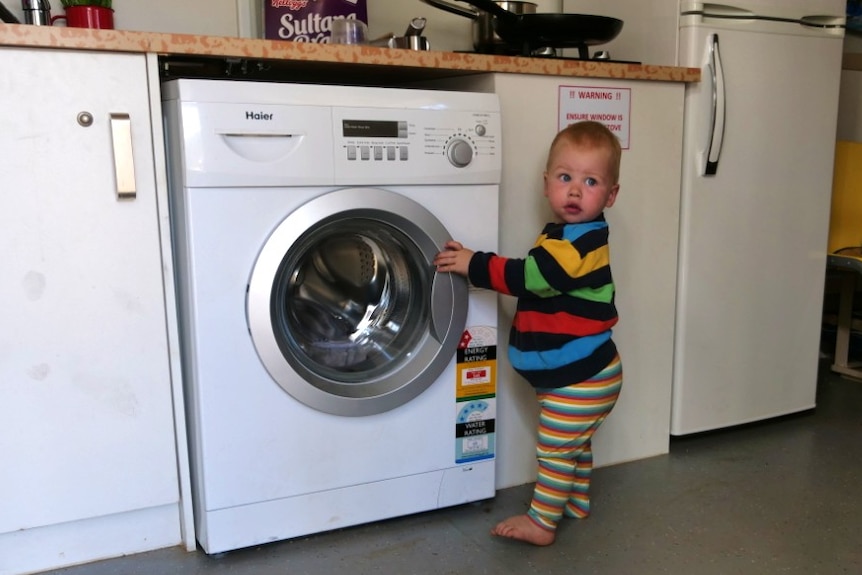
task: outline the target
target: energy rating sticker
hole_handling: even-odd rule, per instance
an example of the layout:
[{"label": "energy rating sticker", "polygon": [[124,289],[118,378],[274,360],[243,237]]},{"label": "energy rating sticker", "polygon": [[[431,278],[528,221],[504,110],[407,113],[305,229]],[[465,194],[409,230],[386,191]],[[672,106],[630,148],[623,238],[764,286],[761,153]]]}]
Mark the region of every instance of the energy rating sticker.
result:
[{"label": "energy rating sticker", "polygon": [[466,329],[463,335],[457,353],[457,368],[456,397],[459,401],[471,398],[494,397],[496,393],[497,350],[496,341],[496,330],[488,327],[475,327]]},{"label": "energy rating sticker", "polygon": [[456,463],[462,463],[493,458],[495,454],[496,399],[482,399],[463,402],[458,402],[456,418]]}]

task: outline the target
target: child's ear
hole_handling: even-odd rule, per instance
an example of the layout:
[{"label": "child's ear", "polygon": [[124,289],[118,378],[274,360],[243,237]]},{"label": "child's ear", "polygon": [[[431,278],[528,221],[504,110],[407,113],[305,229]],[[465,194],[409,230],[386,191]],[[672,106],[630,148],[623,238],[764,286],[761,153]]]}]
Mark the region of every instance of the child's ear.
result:
[{"label": "child's ear", "polygon": [[619,189],[619,184],[615,184],[611,189],[606,202],[605,207],[611,207],[614,205]]}]

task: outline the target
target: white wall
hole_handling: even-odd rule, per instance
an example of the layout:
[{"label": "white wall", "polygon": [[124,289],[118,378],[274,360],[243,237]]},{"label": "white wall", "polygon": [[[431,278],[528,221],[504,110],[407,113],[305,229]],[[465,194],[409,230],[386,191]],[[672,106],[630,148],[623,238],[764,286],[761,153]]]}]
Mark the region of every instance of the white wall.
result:
[{"label": "white wall", "polygon": [[[424,16],[427,20],[425,33],[429,38],[433,49],[450,51],[471,50],[471,23],[469,19],[442,11],[418,0],[367,0],[367,6],[369,29],[369,37],[373,39],[392,34],[399,35],[404,34],[411,19]],[[260,20],[264,0],[236,0],[240,10],[241,17],[246,19],[240,26],[240,35],[246,37],[261,37]],[[190,3],[199,2],[203,0],[189,0]],[[461,7],[469,7],[465,3]]]},{"label": "white wall", "polygon": [[678,6],[676,1],[632,0],[563,0],[563,12],[590,14],[617,18],[623,20],[623,28],[617,38],[606,44],[592,48],[609,51],[612,59],[633,61],[656,65],[676,65],[677,19]]},{"label": "white wall", "polygon": [[838,116],[837,135],[837,140],[862,141],[862,71],[856,70],[843,70],[842,74]]},{"label": "white wall", "polygon": [[[122,30],[146,31],[221,36],[261,37],[260,17],[264,0],[142,0],[117,0],[113,3],[115,14],[115,28]],[[390,34],[403,35],[411,18],[420,17],[427,18],[426,34],[434,50],[455,51],[472,51],[472,20],[446,12],[418,0],[367,0],[370,38],[374,38]],[[562,0],[533,0],[538,6],[538,12],[559,12],[562,8]],[[23,23],[24,19],[20,1],[8,0],[4,3]],[[60,0],[50,0],[53,15],[62,14],[63,10]],[[471,8],[468,4],[455,2],[461,8]]]},{"label": "white wall", "polygon": [[[122,30],[154,31],[176,33],[185,33],[220,36],[238,36],[237,0],[185,0],[181,2],[174,0],[115,0],[113,4],[115,12],[115,27]],[[52,0],[58,11],[62,11],[59,0]]]},{"label": "white wall", "polygon": [[[116,29],[223,36],[259,37],[262,0],[146,0],[116,0],[114,4]],[[610,51],[612,58],[658,65],[674,65],[676,60],[676,3],[626,0],[532,0],[538,4],[537,11],[595,14],[619,18],[625,22],[619,37],[599,48]],[[426,34],[434,50],[457,51],[472,51],[472,20],[443,11],[419,0],[367,0],[370,37],[374,38],[390,33],[401,35],[411,19],[418,16],[427,18]],[[862,52],[862,36],[848,36],[845,42],[847,52]],[[7,0],[4,4],[23,21],[21,2]],[[50,0],[53,14],[62,14],[61,0]],[[455,2],[458,6],[470,8],[468,4]]]},{"label": "white wall", "polygon": [[[368,12],[369,34],[372,39],[391,34],[400,35],[404,33],[411,19],[424,16],[427,20],[425,34],[429,39],[432,50],[455,51],[472,51],[472,19],[449,13],[419,0],[367,0]],[[532,0],[537,6],[537,12],[557,12],[561,10],[563,0]],[[257,10],[263,0],[237,0],[241,4],[254,4],[251,10]],[[471,5],[461,2],[451,2],[459,8],[471,9]]]},{"label": "white wall", "polygon": [[862,53],[862,35],[858,33],[848,33],[845,35],[844,48],[844,52],[858,53]]},{"label": "white wall", "polygon": [[[367,0],[369,35],[372,39],[394,34],[399,35],[404,34],[411,19],[424,16],[427,20],[425,34],[429,39],[432,50],[455,51],[472,51],[472,19],[449,13],[419,0]],[[250,28],[240,25],[241,35],[247,37],[260,37],[259,17],[263,0],[237,0],[241,13],[251,14],[248,18]],[[562,0],[531,0],[537,4],[537,12],[559,12],[562,8]],[[469,4],[453,2],[458,8],[471,9]],[[199,0],[190,0],[192,3]]]},{"label": "white wall", "polygon": [[[185,0],[181,2],[174,0],[117,0],[113,2],[115,28],[123,30],[148,31],[224,36],[237,36],[239,32],[237,12],[238,3],[242,4],[244,0]],[[23,22],[24,18],[21,3],[16,0],[6,0],[3,4]],[[60,0],[49,0],[52,15],[63,14],[63,8]]]}]

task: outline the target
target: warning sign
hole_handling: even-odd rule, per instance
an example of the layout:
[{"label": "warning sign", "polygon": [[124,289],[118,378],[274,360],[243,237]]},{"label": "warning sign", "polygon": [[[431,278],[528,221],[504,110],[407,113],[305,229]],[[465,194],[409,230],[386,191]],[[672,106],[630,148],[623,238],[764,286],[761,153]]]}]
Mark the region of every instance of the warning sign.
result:
[{"label": "warning sign", "polygon": [[569,125],[580,121],[591,120],[600,122],[607,126],[619,139],[623,149],[630,149],[630,132],[631,88],[612,88],[577,86],[559,86],[559,117],[558,128],[561,130]]}]

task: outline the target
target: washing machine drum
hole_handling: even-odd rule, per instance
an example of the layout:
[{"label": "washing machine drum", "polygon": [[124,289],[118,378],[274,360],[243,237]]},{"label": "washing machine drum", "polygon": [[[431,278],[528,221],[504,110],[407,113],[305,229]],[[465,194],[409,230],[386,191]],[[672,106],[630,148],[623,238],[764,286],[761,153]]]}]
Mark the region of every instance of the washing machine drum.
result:
[{"label": "washing machine drum", "polygon": [[312,234],[308,248],[297,247],[297,261],[285,265],[276,290],[276,311],[291,353],[311,370],[334,379],[356,383],[375,378],[391,368],[392,359],[402,357],[416,345],[428,316],[428,301],[425,286],[429,284],[427,268],[416,265],[417,258],[406,238],[399,238],[390,230],[365,220],[346,222],[346,226],[332,224]]},{"label": "washing machine drum", "polygon": [[[316,409],[340,415],[366,415],[386,411],[412,400],[434,382],[450,362],[464,328],[467,301],[465,281],[449,274],[435,274],[431,260],[450,235],[434,216],[411,200],[394,193],[375,190],[373,196],[384,194],[386,208],[350,207],[344,192],[334,192],[312,202],[314,217],[301,214],[308,204],[284,220],[261,250],[249,283],[247,306],[250,331],[261,361],[275,381],[296,399]],[[363,205],[369,204],[369,190],[363,190]],[[334,204],[330,195],[342,198]]]}]

